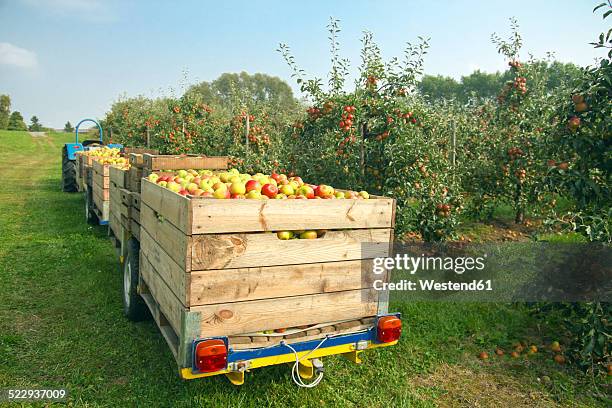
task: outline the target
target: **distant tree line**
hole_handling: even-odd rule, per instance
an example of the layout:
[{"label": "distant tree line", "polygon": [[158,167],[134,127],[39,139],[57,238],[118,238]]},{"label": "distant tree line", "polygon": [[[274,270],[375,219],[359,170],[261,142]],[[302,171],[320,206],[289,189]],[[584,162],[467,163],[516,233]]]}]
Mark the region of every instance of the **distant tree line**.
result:
[{"label": "distant tree line", "polygon": [[[425,75],[418,86],[419,92],[427,99],[431,101],[456,100],[465,103],[472,99],[491,99],[497,97],[500,90],[506,82],[512,80],[512,74],[510,70],[503,72],[488,73],[477,70],[472,73],[457,80],[451,77],[438,75]],[[542,67],[547,72],[546,89],[550,92],[560,87],[571,83],[581,76],[581,68],[571,63],[564,63],[555,61],[551,63],[537,61],[533,63]]]}]

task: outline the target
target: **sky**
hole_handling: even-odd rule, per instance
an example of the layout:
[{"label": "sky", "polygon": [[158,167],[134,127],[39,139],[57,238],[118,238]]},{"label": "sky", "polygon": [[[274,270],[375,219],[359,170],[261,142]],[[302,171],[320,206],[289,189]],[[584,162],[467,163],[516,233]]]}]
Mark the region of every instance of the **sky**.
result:
[{"label": "sky", "polygon": [[179,96],[187,85],[214,79],[224,72],[262,72],[282,78],[301,96],[290,76],[291,72],[276,49],[281,41],[290,46],[299,66],[311,76],[326,77],[329,67],[329,43],[326,27],[331,16],[340,20],[340,55],[351,60],[352,72],[356,72],[359,62],[360,40],[363,30],[371,30],[385,58],[401,55],[407,41],[414,42],[418,36],[429,37],[431,46],[425,61],[425,72],[459,78],[477,69],[489,72],[505,69],[506,63],[489,40],[493,31],[508,38],[510,17],[517,17],[524,43],[521,55],[525,60],[529,53],[544,58],[549,51],[554,53],[557,60],[584,65],[592,64],[602,53],[587,44],[609,28],[598,14],[591,13],[597,0],[530,0],[496,1],[492,0],[318,1],[226,1],[46,0],[0,0],[0,94],[11,95],[13,110],[19,110],[27,120],[33,115],[38,116],[43,125],[60,128],[69,120],[73,124],[86,117],[102,118],[118,98],[141,95],[152,97],[167,95]]}]

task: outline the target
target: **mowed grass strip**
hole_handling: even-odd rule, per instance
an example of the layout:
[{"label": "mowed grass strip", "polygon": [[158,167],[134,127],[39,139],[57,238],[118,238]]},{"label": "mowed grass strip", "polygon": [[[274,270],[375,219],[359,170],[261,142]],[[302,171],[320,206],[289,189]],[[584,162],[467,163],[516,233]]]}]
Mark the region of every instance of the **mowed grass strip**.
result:
[{"label": "mowed grass strip", "polygon": [[[283,365],[248,372],[245,386],[235,388],[222,376],[186,382],[178,378],[175,361],[153,322],[134,324],[123,318],[121,300],[121,273],[116,253],[107,236],[106,228],[88,226],[84,221],[82,195],[60,192],[61,145],[73,139],[72,135],[52,134],[45,138],[33,138],[24,132],[0,132],[0,172],[4,181],[0,186],[0,368],[0,388],[67,388],[73,405],[94,407],[155,406],[214,406],[241,407],[284,406],[377,407],[400,406],[410,407],[496,405],[489,389],[478,401],[478,387],[503,385],[504,401],[513,401],[516,406],[525,406],[525,399],[533,394],[532,406],[606,406],[601,389],[589,383],[573,370],[555,366],[545,355],[520,363],[505,360],[483,363],[474,357],[480,349],[530,336],[544,335],[521,307],[492,304],[411,303],[392,304],[391,310],[403,312],[404,332],[399,346],[365,353],[363,365],[357,366],[339,357],[327,358],[325,378],[317,388],[308,390],[297,388],[290,379],[290,367]],[[463,397],[456,384],[467,382],[462,377],[467,371],[487,380],[473,381]],[[543,384],[537,380],[545,372],[551,379],[551,384]]]}]

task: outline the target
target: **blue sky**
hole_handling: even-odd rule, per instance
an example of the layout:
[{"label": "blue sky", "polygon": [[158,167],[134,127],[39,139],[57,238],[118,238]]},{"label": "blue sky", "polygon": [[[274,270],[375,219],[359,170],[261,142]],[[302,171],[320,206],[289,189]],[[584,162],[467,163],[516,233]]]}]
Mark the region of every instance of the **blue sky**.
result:
[{"label": "blue sky", "polygon": [[531,0],[495,1],[491,0],[323,1],[230,1],[0,0],[0,93],[8,93],[13,101],[13,109],[21,111],[28,120],[35,113],[44,125],[60,127],[68,120],[74,123],[85,116],[101,117],[119,96],[180,94],[183,84],[213,79],[225,72],[263,72],[286,79],[295,88],[288,68],[275,50],[281,41],[290,45],[299,65],[311,75],[325,76],[329,67],[327,34],[325,27],[331,15],[341,20],[341,56],[350,58],[354,71],[359,63],[360,35],[364,29],[372,31],[386,58],[400,54],[406,41],[413,41],[420,35],[431,38],[431,48],[424,67],[427,73],[459,77],[476,69],[495,71],[506,67],[490,41],[491,33],[496,32],[505,37],[509,34],[509,17],[518,18],[524,41],[523,57],[530,53],[543,58],[548,50],[554,52],[558,60],[587,65],[603,54],[587,44],[608,27],[591,10],[598,1],[584,0]]}]

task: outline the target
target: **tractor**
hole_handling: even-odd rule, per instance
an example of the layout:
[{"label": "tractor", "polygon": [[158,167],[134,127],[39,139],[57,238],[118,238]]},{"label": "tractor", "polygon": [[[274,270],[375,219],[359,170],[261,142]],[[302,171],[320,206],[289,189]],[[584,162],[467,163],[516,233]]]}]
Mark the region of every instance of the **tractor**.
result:
[{"label": "tractor", "polygon": [[[94,119],[83,119],[75,126],[75,143],[66,143],[62,150],[62,190],[65,192],[77,192],[78,190],[76,175],[76,152],[92,150],[104,145],[103,138],[103,130],[101,125]],[[84,140],[83,142],[79,143],[79,127],[85,122],[93,122],[98,128],[100,136],[98,140]],[[119,144],[109,144],[108,147],[115,147],[120,148],[123,146]]]}]

